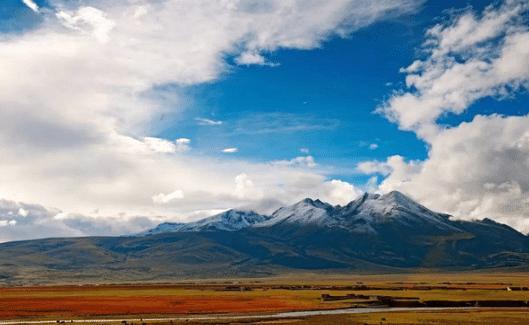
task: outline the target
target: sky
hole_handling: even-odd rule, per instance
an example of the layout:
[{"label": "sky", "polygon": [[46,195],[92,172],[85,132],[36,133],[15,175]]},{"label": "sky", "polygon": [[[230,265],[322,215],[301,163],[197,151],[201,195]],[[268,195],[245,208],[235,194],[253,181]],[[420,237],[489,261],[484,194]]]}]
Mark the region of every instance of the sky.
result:
[{"label": "sky", "polygon": [[352,0],[245,0],[131,0],[116,2],[97,0],[4,0],[0,6],[0,197],[0,241],[56,236],[115,235],[138,232],[164,221],[191,221],[232,208],[250,209],[265,213],[310,196],[335,204],[346,204],[365,191],[384,193],[397,189],[428,207],[467,220],[490,218],[525,232],[529,232],[529,5],[528,1]]}]

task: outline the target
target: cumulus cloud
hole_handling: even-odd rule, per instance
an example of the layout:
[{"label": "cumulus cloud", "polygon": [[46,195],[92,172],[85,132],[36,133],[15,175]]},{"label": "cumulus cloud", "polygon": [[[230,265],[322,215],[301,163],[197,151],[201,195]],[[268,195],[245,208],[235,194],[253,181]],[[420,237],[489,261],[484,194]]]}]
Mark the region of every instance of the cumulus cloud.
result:
[{"label": "cumulus cloud", "polygon": [[254,210],[263,213],[270,213],[276,209],[287,204],[291,204],[304,198],[309,197],[319,198],[332,204],[346,204],[363,193],[359,188],[347,182],[335,179],[327,180],[322,176],[308,173],[301,171],[295,176],[289,171],[289,167],[275,165],[275,173],[285,176],[288,170],[288,177],[283,179],[284,185],[281,187],[274,184],[270,184],[268,179],[262,175],[251,173],[241,173],[235,177],[235,187],[234,196],[238,199],[245,199],[246,204],[241,207]]},{"label": "cumulus cloud", "polygon": [[92,35],[96,40],[102,43],[108,42],[110,38],[109,33],[115,26],[115,22],[108,18],[104,12],[94,7],[87,6],[79,8],[76,12],[58,11],[56,15],[64,26],[80,32]]},{"label": "cumulus cloud", "polygon": [[416,171],[420,167],[421,163],[420,161],[412,161],[406,162],[403,156],[396,155],[388,157],[386,161],[364,161],[357,164],[357,170],[364,174],[379,174],[383,176],[389,175],[393,173],[402,172],[402,174],[398,177],[404,181],[408,181],[404,175],[408,175]]},{"label": "cumulus cloud", "polygon": [[169,141],[165,139],[153,137],[144,137],[143,141],[150,150],[157,153],[168,153],[185,152],[190,150],[190,146],[191,140],[187,138],[180,138],[173,141]]},{"label": "cumulus cloud", "polygon": [[161,193],[157,194],[152,197],[153,202],[157,204],[166,204],[170,202],[175,200],[179,200],[184,198],[184,192],[181,190],[176,190],[172,192],[167,194],[165,194]]},{"label": "cumulus cloud", "polygon": [[154,226],[159,223],[162,219],[141,217],[93,217],[77,214],[69,214],[56,209],[47,209],[39,205],[21,203],[7,200],[0,200],[0,242],[48,237],[63,237],[97,235],[119,235],[136,233]]},{"label": "cumulus cloud", "polygon": [[17,221],[12,219],[10,220],[0,220],[0,227],[3,227],[12,226],[16,225]]},{"label": "cumulus cloud", "polygon": [[244,52],[238,56],[235,60],[236,63],[240,65],[260,65],[275,66],[278,64],[276,63],[268,62],[265,58],[265,57],[258,53],[254,52],[250,52],[246,51],[248,52]]},{"label": "cumulus cloud", "polygon": [[503,97],[521,88],[527,88],[529,79],[529,30],[526,17],[529,10],[528,1],[507,0],[500,6],[489,6],[479,15],[471,10],[456,15],[449,20],[434,26],[427,31],[423,50],[427,55],[400,71],[406,73],[406,90],[398,92],[377,109],[391,120],[397,122],[402,129],[415,131],[420,137],[429,140],[442,130],[436,123],[439,118],[448,113],[460,114],[478,99],[489,96]]},{"label": "cumulus cloud", "polygon": [[190,150],[190,146],[191,140],[187,138],[180,138],[175,140],[175,146],[176,144],[175,151],[178,152],[184,152]]},{"label": "cumulus cloud", "polygon": [[321,197],[325,200],[334,204],[339,204],[343,205],[348,203],[363,193],[357,188],[351,184],[340,180],[333,179],[324,183],[324,191],[320,197]]},{"label": "cumulus cloud", "polygon": [[431,208],[450,213],[459,218],[470,219],[489,217],[509,224],[523,231],[529,231],[529,176],[529,116],[513,117],[504,117],[497,115],[490,116],[476,116],[474,120],[442,132],[432,143],[428,159],[422,162],[407,162],[401,157],[396,156],[388,158],[386,162],[372,163],[373,168],[359,168],[368,173],[381,173],[388,176],[378,187],[385,192],[396,189],[406,192]]},{"label": "cumulus cloud", "polygon": [[155,152],[170,153],[172,153],[176,151],[176,146],[173,142],[163,139],[152,137],[146,137],[144,138],[144,142],[148,147],[149,149]]},{"label": "cumulus cloud", "polygon": [[[62,237],[104,235],[123,235],[137,233],[153,227],[163,221],[177,221],[181,222],[192,221],[219,213],[227,209],[225,208],[196,209],[184,215],[142,216],[89,216],[76,213],[70,213],[37,205],[5,200],[0,200],[0,242],[48,237]],[[270,213],[279,207],[292,203],[306,197],[317,197],[334,204],[346,204],[362,192],[349,183],[338,180],[325,181],[325,177],[299,172],[294,174],[282,168],[273,171],[282,178],[285,186],[280,187],[271,182],[268,176],[261,174],[255,169],[250,174],[241,173],[232,178],[230,194],[220,193],[211,196],[211,193],[198,191],[185,197],[191,201],[197,200],[204,207],[204,199],[213,201],[213,206],[221,206],[227,202],[229,207],[237,206],[247,209],[252,209],[261,213]],[[151,198],[162,206],[181,205],[190,205],[184,200],[184,193],[180,189],[167,194],[160,193]],[[287,197],[287,201],[281,200]],[[22,216],[21,211],[25,211]]]},{"label": "cumulus cloud", "polygon": [[[176,124],[186,101],[184,88],[217,79],[230,70],[228,57],[236,58],[245,53],[261,55],[280,49],[313,49],[334,36],[345,36],[376,21],[411,11],[417,8],[421,1],[406,0],[368,1],[363,0],[303,1],[205,1],[200,0],[120,1],[82,1],[50,0],[40,13],[44,18],[40,24],[22,32],[0,39],[0,168],[0,197],[22,202],[37,202],[49,207],[60,207],[69,217],[74,211],[86,215],[97,209],[103,215],[124,219],[132,215],[186,215],[198,210],[224,209],[248,204],[248,200],[233,195],[233,179],[243,172],[249,174],[256,188],[271,195],[280,195],[285,201],[303,197],[308,182],[318,192],[327,180],[324,175],[264,164],[224,160],[205,156],[171,154],[190,150],[190,139],[182,138],[175,141],[154,137],[169,124]],[[70,217],[47,235],[81,235],[86,233],[72,223],[83,218]],[[185,198],[163,204],[153,202],[153,193],[168,195],[175,191],[175,182],[185,194]],[[16,219],[19,238],[27,238],[22,220],[32,220],[31,209],[27,218]],[[23,1],[32,7],[33,1]]]},{"label": "cumulus cloud", "polygon": [[[359,163],[358,163],[356,168],[360,173],[369,174],[380,174],[385,176],[390,174],[393,170],[390,166],[389,162],[371,161],[363,161]],[[402,159],[402,157],[398,156],[393,156],[387,159],[391,159],[396,158]]]},{"label": "cumulus cloud", "polygon": [[29,215],[29,211],[21,207],[18,211],[17,214],[23,217],[27,217]]},{"label": "cumulus cloud", "polygon": [[372,143],[369,145],[369,149],[371,150],[375,150],[378,149],[379,145],[378,147],[378,144],[374,143]]},{"label": "cumulus cloud", "polygon": [[261,191],[257,190],[253,182],[246,173],[241,173],[235,177],[235,188],[234,192],[235,196],[241,199],[250,198],[254,200],[261,199],[263,195]]},{"label": "cumulus cloud", "polygon": [[393,156],[384,161],[368,161],[357,164],[357,170],[366,174],[375,174],[386,176],[377,189],[383,192],[398,190],[405,192],[429,207],[465,219],[479,219],[487,217],[506,223],[525,232],[529,232],[529,183],[527,170],[529,166],[529,116],[476,115],[473,120],[450,127],[440,125],[437,119],[447,113],[460,114],[478,99],[491,96],[501,99],[527,87],[529,78],[529,29],[527,23],[529,5],[526,1],[508,0],[499,5],[487,7],[480,15],[470,9],[455,14],[448,20],[434,26],[427,31],[424,46],[425,58],[421,58],[402,70],[406,75],[408,89],[394,94],[379,110],[405,130],[412,130],[428,144],[428,157],[423,161],[408,161],[400,156]]}]

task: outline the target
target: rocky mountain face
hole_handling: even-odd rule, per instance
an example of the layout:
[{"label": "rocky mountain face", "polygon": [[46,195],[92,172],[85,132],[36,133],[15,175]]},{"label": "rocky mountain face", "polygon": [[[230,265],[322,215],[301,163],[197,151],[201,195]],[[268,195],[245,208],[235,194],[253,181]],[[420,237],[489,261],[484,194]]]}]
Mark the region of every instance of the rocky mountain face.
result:
[{"label": "rocky mountain face", "polygon": [[289,272],[378,272],[382,271],[405,272],[416,268],[433,269],[527,268],[529,264],[529,238],[507,226],[488,219],[473,222],[452,220],[448,215],[431,211],[398,191],[384,195],[366,194],[344,206],[333,206],[319,200],[305,199],[293,205],[279,209],[269,216],[260,215],[254,212],[232,210],[191,223],[165,223],[136,236],[120,237],[98,237],[46,239],[4,243],[0,247],[0,283],[35,283],[52,282],[59,277],[64,281],[88,281],[103,278],[109,281],[160,281],[184,278],[205,277],[265,276]]}]

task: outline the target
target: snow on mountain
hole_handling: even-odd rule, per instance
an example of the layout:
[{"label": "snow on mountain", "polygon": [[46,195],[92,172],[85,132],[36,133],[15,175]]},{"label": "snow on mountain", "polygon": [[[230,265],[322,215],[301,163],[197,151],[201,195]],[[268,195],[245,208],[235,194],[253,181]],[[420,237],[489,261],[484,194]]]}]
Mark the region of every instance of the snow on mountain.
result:
[{"label": "snow on mountain", "polygon": [[394,191],[384,195],[366,193],[345,206],[334,206],[316,199],[306,198],[290,206],[280,208],[270,216],[261,215],[250,211],[229,210],[220,214],[190,223],[163,223],[156,227],[141,234],[149,235],[167,232],[235,231],[250,227],[261,228],[265,227],[293,225],[298,226],[307,225],[331,228],[338,228],[357,233],[367,233],[376,234],[378,230],[387,225],[410,228],[419,227],[435,231],[461,231],[449,220],[447,215],[434,212],[419,204],[400,192]]},{"label": "snow on mountain", "polygon": [[270,217],[258,214],[252,211],[247,211],[233,210],[233,209],[192,223],[188,223],[179,230],[184,231],[211,231],[215,230],[234,231],[268,220]]},{"label": "snow on mountain", "polygon": [[140,235],[151,235],[169,232],[185,232],[212,231],[236,231],[258,223],[261,223],[269,219],[270,217],[258,214],[252,211],[244,211],[231,209],[222,213],[196,221],[188,223],[163,223],[154,228],[141,233]]},{"label": "snow on mountain", "polygon": [[384,195],[370,194],[366,194],[342,208],[338,212],[343,220],[349,220],[354,224],[361,225],[367,231],[371,232],[375,231],[376,225],[391,223],[398,223],[405,226],[415,226],[419,225],[444,230],[448,230],[457,231],[457,228],[451,225],[447,215],[434,212],[419,204],[405,195],[396,191]]},{"label": "snow on mountain", "polygon": [[392,223],[407,227],[420,226],[443,230],[457,230],[449,221],[446,215],[440,214],[432,211],[417,203],[410,198],[399,192],[394,191],[384,195],[366,193],[345,206],[333,206],[319,200],[305,199],[291,206],[281,208],[274,212],[269,220],[255,225],[253,227],[263,227],[292,224],[301,225],[312,225],[339,228],[358,233],[377,233],[377,228]]},{"label": "snow on mountain", "polygon": [[154,228],[147,230],[136,235],[140,236],[157,235],[155,234],[165,233],[176,232],[186,225],[185,223],[179,223],[165,222],[158,225]]},{"label": "snow on mountain", "polygon": [[334,211],[334,207],[331,205],[318,200],[314,200],[307,198],[293,205],[287,207],[283,207],[275,211],[272,215],[270,219],[262,223],[256,224],[255,227],[265,227],[283,223],[294,224],[311,224],[323,226],[331,226],[335,221],[331,216]]}]

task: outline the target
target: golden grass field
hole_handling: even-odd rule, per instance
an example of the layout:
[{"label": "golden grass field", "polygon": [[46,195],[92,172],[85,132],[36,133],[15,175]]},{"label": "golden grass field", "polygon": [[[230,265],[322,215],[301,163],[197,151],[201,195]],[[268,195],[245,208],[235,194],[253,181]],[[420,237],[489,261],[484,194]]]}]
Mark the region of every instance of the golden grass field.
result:
[{"label": "golden grass field", "polygon": [[[135,284],[21,287],[0,287],[0,320],[39,320],[104,318],[142,318],[205,314],[247,315],[287,311],[347,308],[356,304],[356,300],[322,301],[321,294],[340,296],[347,294],[356,294],[370,296],[417,297],[421,300],[448,300],[452,301],[471,300],[529,300],[529,291],[522,289],[529,286],[529,273],[477,273],[426,273],[422,274],[326,276],[318,275],[289,276],[261,279],[210,280],[165,284]],[[249,315],[246,322],[275,323],[296,322],[315,324],[381,324],[443,324],[447,323],[462,324],[529,324],[529,308],[482,308],[478,310],[469,310],[394,312],[346,315],[316,316],[288,319],[252,320]],[[234,323],[229,320],[205,320],[201,323]],[[238,318],[237,323],[245,321]]]}]

